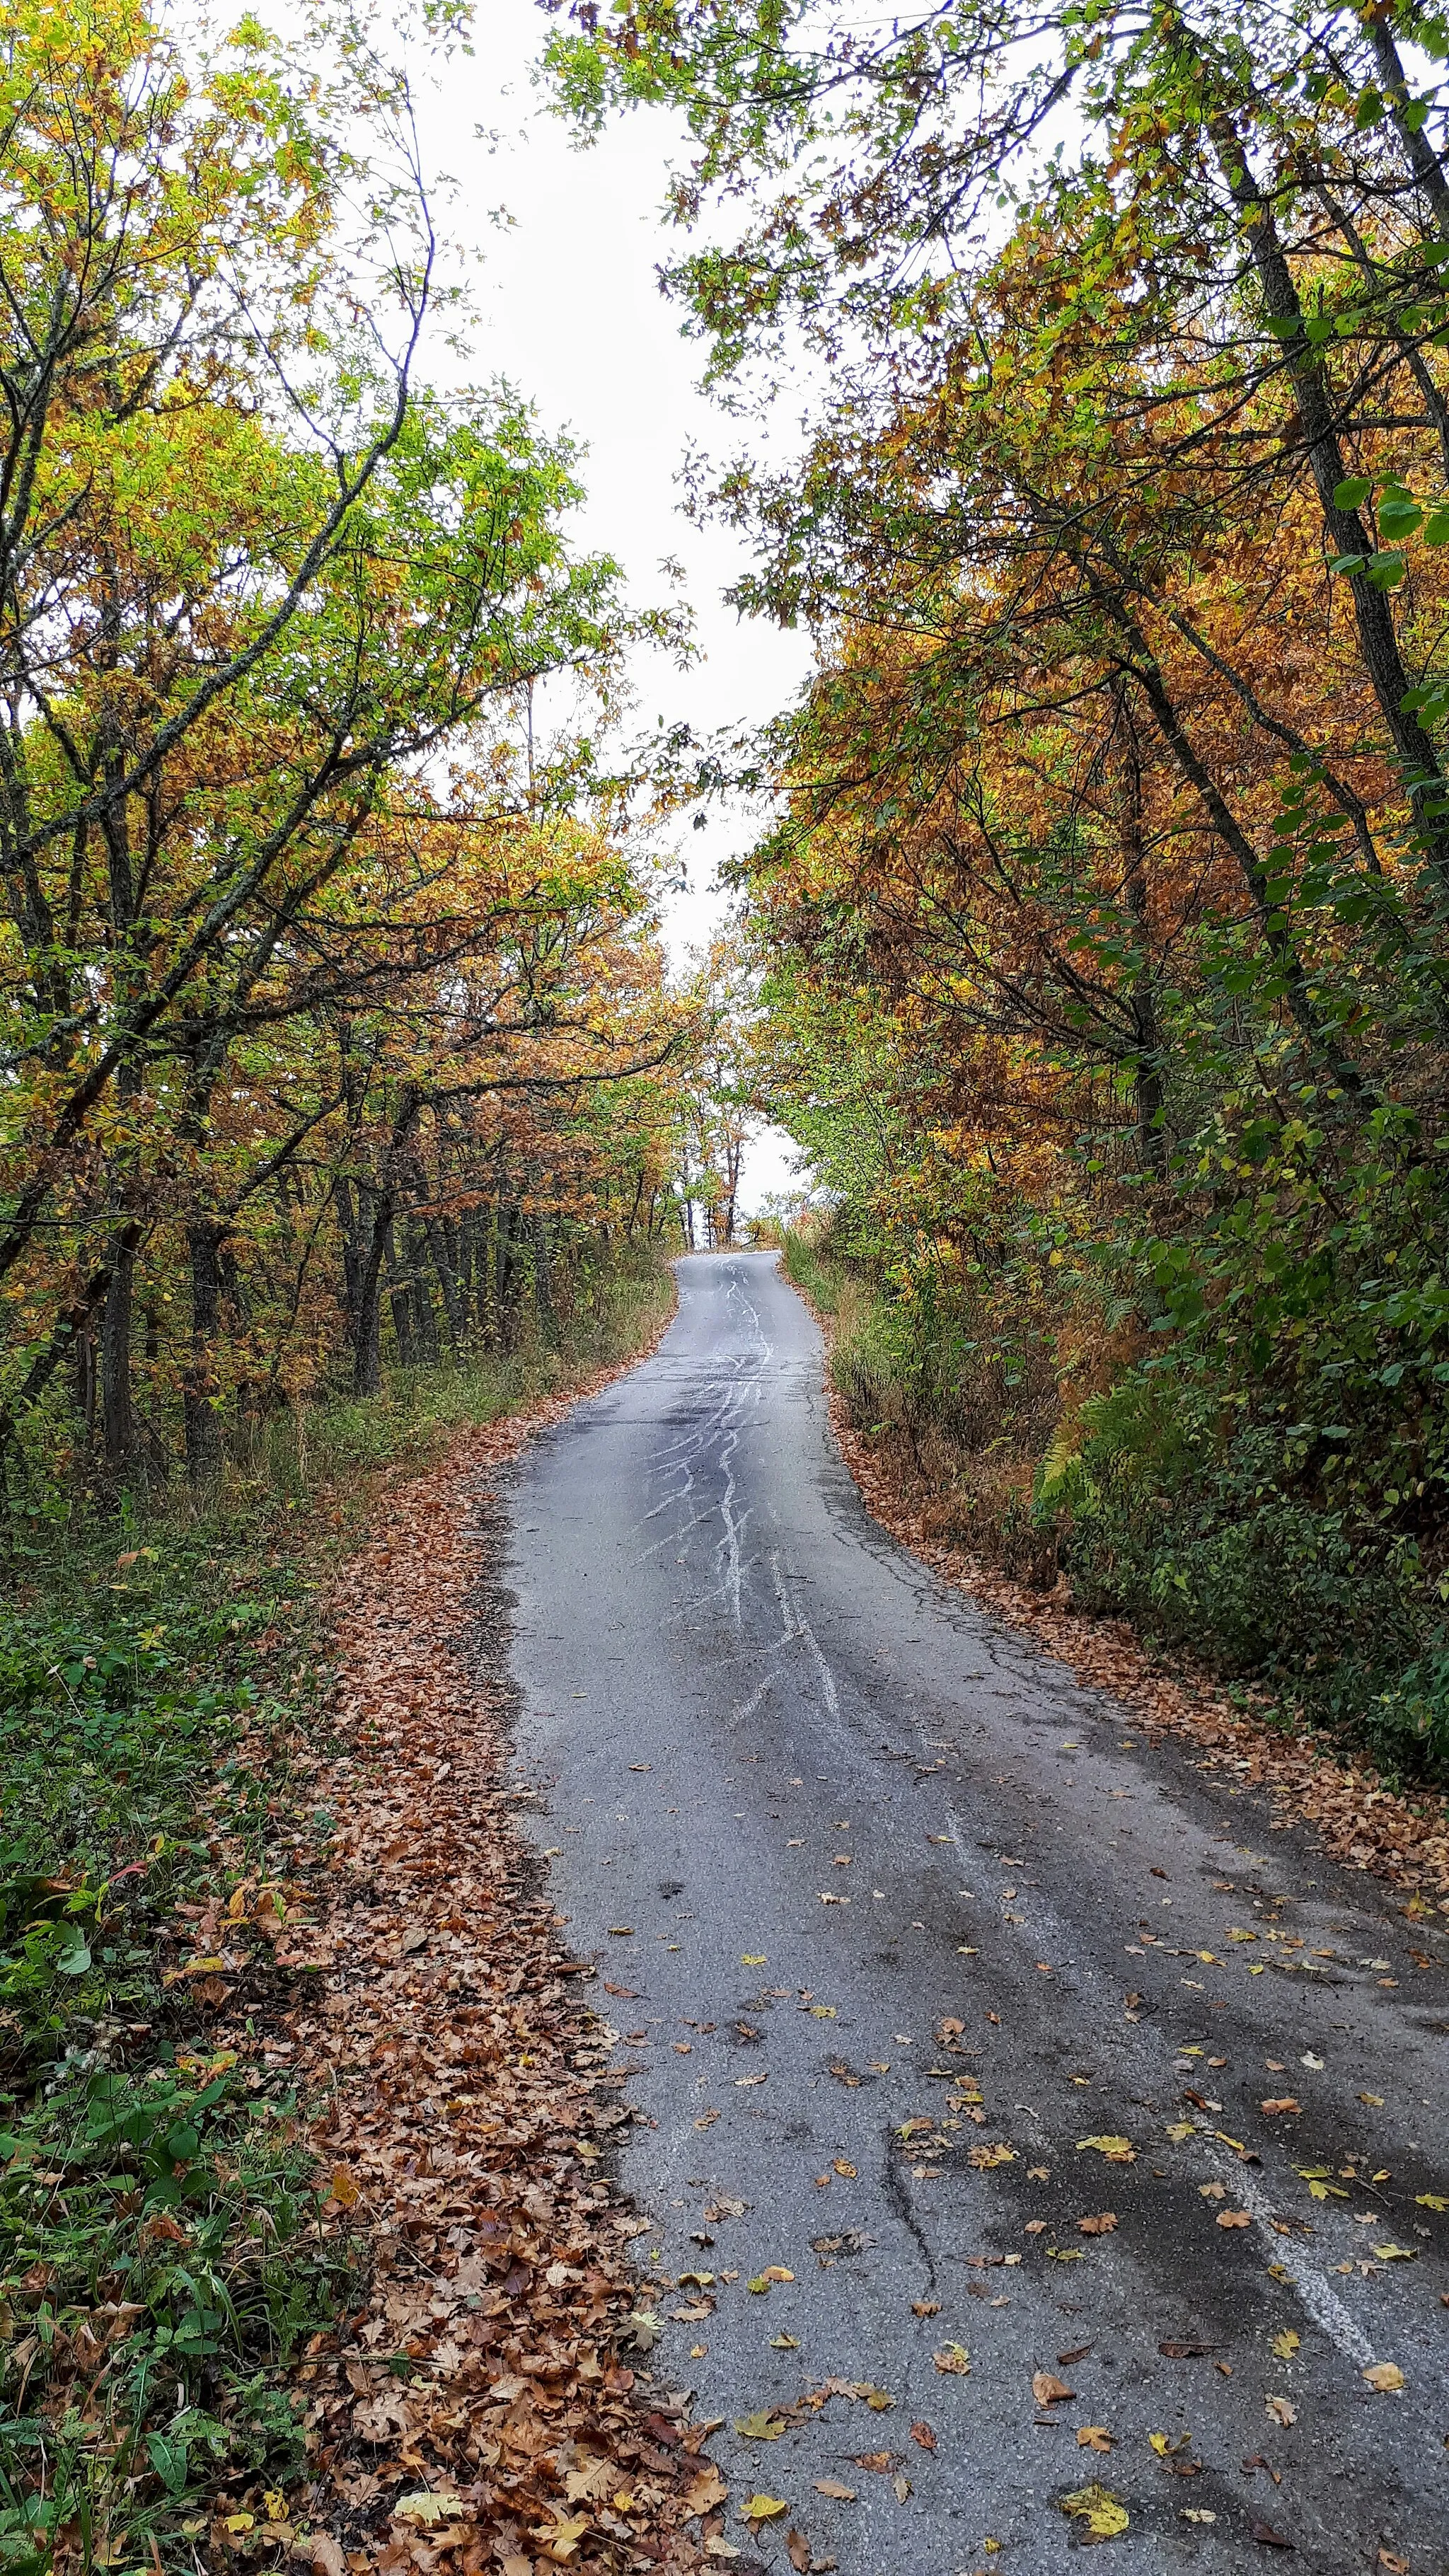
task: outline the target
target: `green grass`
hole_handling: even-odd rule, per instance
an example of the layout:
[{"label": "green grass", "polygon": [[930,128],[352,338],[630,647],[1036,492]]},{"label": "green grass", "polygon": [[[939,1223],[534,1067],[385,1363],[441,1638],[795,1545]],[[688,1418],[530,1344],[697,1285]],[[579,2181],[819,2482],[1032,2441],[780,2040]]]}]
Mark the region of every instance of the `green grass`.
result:
[{"label": "green grass", "polygon": [[[42,1462],[11,1498],[8,1596],[0,1610],[0,2568],[27,2576],[49,2567],[191,2568],[207,2492],[225,2476],[283,2486],[301,2467],[300,2424],[280,2379],[292,2354],[346,2294],[349,2254],[320,2233],[301,2105],[285,2083],[218,2055],[190,1980],[165,1981],[179,1925],[248,1876],[285,1887],[325,1840],[326,1819],[308,1812],[289,1767],[292,1743],[325,1734],[327,1676],[316,1604],[332,1568],[365,1525],[380,1470],[431,1463],[464,1427],[489,1422],[640,1348],[670,1309],[672,1282],[659,1262],[614,1268],[579,1287],[556,1341],[446,1367],[393,1372],[381,1395],[280,1417],[203,1499],[162,1487],[110,1506],[46,1482]],[[259,2016],[285,2005],[285,1979],[270,1963],[259,1979]]]}]

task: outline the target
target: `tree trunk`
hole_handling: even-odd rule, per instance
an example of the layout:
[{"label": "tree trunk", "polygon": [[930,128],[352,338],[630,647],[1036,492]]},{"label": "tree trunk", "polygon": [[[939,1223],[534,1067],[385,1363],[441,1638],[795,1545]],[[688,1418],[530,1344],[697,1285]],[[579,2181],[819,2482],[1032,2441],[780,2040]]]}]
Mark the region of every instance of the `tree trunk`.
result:
[{"label": "tree trunk", "polygon": [[132,1321],[136,1254],[134,1245],[123,1244],[117,1251],[105,1303],[102,1332],[101,1381],[103,1444],[107,1465],[114,1473],[123,1474],[134,1458],[135,1439],[131,1360]]},{"label": "tree trunk", "polygon": [[353,1334],[354,1392],[361,1397],[381,1391],[380,1337],[380,1293],[384,1252],[392,1217],[391,1193],[369,1188],[366,1194],[372,1201],[372,1216],[365,1247],[358,1266],[357,1297]]},{"label": "tree trunk", "polygon": [[[1270,206],[1250,170],[1230,116],[1215,117],[1211,129],[1224,178],[1242,217],[1267,317],[1296,328],[1283,344],[1285,368],[1298,405],[1298,438],[1311,468],[1326,532],[1335,556],[1370,558],[1376,548],[1359,512],[1340,509],[1333,495],[1348,476],[1323,358],[1306,340],[1300,296]],[[1420,820],[1421,842],[1441,882],[1449,883],[1449,837],[1441,814],[1447,788],[1435,746],[1417,716],[1402,705],[1411,683],[1402,659],[1389,593],[1361,573],[1348,576],[1362,658],[1402,772],[1405,791]]]},{"label": "tree trunk", "polygon": [[1126,900],[1133,919],[1139,961],[1134,978],[1131,998],[1137,1043],[1134,1067],[1136,1122],[1140,1169],[1158,1179],[1166,1178],[1168,1142],[1163,1117],[1165,1103],[1153,962],[1150,950],[1143,825],[1141,763],[1130,711],[1124,703],[1122,713],[1127,730],[1124,772],[1123,856]]},{"label": "tree trunk", "polygon": [[218,1471],[221,1461],[220,1421],[215,1405],[215,1349],[219,1334],[221,1281],[218,1233],[212,1225],[196,1224],[188,1229],[191,1288],[191,1351],[183,1383],[183,1414],[188,1475],[193,1485],[201,1485]]}]

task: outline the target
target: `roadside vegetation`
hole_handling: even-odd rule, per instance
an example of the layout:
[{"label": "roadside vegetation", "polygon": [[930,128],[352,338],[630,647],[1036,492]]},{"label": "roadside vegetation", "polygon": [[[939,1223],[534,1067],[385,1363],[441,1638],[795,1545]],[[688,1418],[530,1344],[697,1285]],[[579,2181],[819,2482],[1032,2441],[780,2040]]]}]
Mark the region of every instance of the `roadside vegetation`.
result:
[{"label": "roadside vegetation", "polygon": [[[0,1621],[0,2305],[0,2567],[187,2564],[218,2484],[285,2495],[304,2467],[303,2422],[287,2367],[365,2283],[366,2246],[319,2219],[328,2188],[305,2134],[316,2109],[287,2070],[287,2020],[309,1988],[296,1957],[332,1821],[308,1800],[307,1776],[330,1739],[331,1677],[324,1606],[335,1569],[387,1508],[386,1480],[444,1456],[460,1431],[568,1389],[647,1344],[673,1303],[668,1268],[645,1249],[578,1262],[549,1334],[526,1312],[509,1346],[422,1369],[390,1363],[377,1395],[323,1400],[273,1422],[244,1458],[227,1459],[202,1497],[142,1487],[122,1501],[56,1488],[11,1501],[9,1593]],[[219,2015],[255,2042],[244,2054],[213,2038]],[[238,1982],[234,1944],[245,1934],[251,1957]]]}]

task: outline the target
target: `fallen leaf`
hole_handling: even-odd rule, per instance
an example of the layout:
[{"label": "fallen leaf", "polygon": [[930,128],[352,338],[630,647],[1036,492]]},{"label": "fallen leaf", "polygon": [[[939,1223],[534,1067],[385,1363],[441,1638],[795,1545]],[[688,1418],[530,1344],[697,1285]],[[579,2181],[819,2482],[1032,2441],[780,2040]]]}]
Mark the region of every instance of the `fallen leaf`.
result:
[{"label": "fallen leaf", "polygon": [[1099,2426],[1084,2426],[1078,2428],[1076,2436],[1077,2446],[1105,2454],[1112,2450],[1114,2438],[1107,2428]]},{"label": "fallen leaf", "polygon": [[858,2178],[856,2166],[844,2159],[835,2159],[833,2168],[834,2172],[843,2178],[852,2179]]},{"label": "fallen leaf", "polygon": [[898,2503],[904,2504],[908,2499],[912,2491],[909,2479],[904,2474],[896,2473],[893,2482],[894,2492]]},{"label": "fallen leaf", "polygon": [[797,2576],[807,2576],[812,2557],[811,2543],[800,2530],[792,2527],[787,2536],[786,2547],[791,2566],[797,2571]]},{"label": "fallen leaf", "polygon": [[1047,2231],[1048,2221],[1037,2219],[1025,2223],[1023,2232],[1033,2236],[1039,2235]]},{"label": "fallen leaf", "polygon": [[876,2474],[887,2474],[892,2468],[894,2455],[887,2450],[868,2454],[854,2456],[854,2465]]},{"label": "fallen leaf", "polygon": [[1362,2375],[1366,2383],[1378,2393],[1390,2393],[1403,2389],[1405,2382],[1403,2372],[1398,2365],[1384,2361],[1364,2369]]},{"label": "fallen leaf", "polygon": [[1129,2516],[1119,2499],[1102,2485],[1095,2483],[1060,2499],[1059,2509],[1065,2514],[1082,2521],[1087,2531],[1097,2538],[1114,2538],[1129,2528]]},{"label": "fallen leaf", "polygon": [[1203,2342],[1190,2340],[1167,2340],[1159,2343],[1159,2352],[1165,2357],[1173,2359],[1203,2357],[1217,2348]]},{"label": "fallen leaf", "polygon": [[1090,2150],[1100,2153],[1109,2161],[1124,2162],[1134,2161],[1136,2152],[1127,2138],[1115,2135],[1100,2135],[1082,2139],[1077,2142],[1077,2152]]},{"label": "fallen leaf", "polygon": [[745,2438],[772,2441],[779,2438],[787,2428],[785,2417],[779,2410],[766,2407],[733,2422],[735,2432]]},{"label": "fallen leaf", "polygon": [[976,2145],[968,2151],[968,2164],[976,2170],[992,2170],[1016,2160],[1015,2150],[1003,2143]]},{"label": "fallen leaf", "polygon": [[1259,2545],[1291,2550],[1296,2546],[1290,2540],[1261,2519],[1254,2518],[1249,2523],[1249,2537]]},{"label": "fallen leaf", "polygon": [[1292,2358],[1300,2348],[1301,2338],[1296,2330],[1286,2329],[1272,2338],[1271,2349],[1276,2357],[1287,2360]]},{"label": "fallen leaf", "polygon": [[414,2522],[421,2526],[427,2526],[450,2520],[466,2510],[463,2499],[454,2493],[419,2490],[401,2496],[391,2509],[393,2517]]},{"label": "fallen leaf", "polygon": [[829,2477],[814,2482],[815,2490],[821,2494],[834,2500],[855,2502],[857,2491],[835,2479]]},{"label": "fallen leaf", "polygon": [[1077,2221],[1078,2232],[1088,2235],[1099,2235],[1116,2231],[1118,2222],[1116,2214],[1111,2212],[1105,2212],[1094,2216],[1086,2216]]},{"label": "fallen leaf", "polygon": [[1377,2566],[1387,2572],[1387,2576],[1410,2576],[1411,2563],[1409,2559],[1381,2548],[1378,2554]]},{"label": "fallen leaf", "polygon": [[928,2422],[923,2420],[912,2424],[910,2428],[911,2437],[922,2449],[933,2453],[937,2447],[937,2436]]},{"label": "fallen leaf", "polygon": [[1301,2106],[1295,2097],[1275,2097],[1263,2100],[1261,2106],[1264,2113],[1270,2116],[1284,2114],[1300,2114]]},{"label": "fallen leaf", "polygon": [[1072,2400],[1076,2393],[1051,2372],[1041,2369],[1034,2373],[1031,2381],[1032,2393],[1037,2404],[1044,2407]]},{"label": "fallen leaf", "polygon": [[742,1954],[741,1964],[751,1967],[761,1967],[767,1964],[767,1957],[763,1954]]},{"label": "fallen leaf", "polygon": [[1449,2198],[1433,2193],[1417,2195],[1415,2204],[1440,2214],[1449,2211]]},{"label": "fallen leaf", "polygon": [[789,2508],[786,2500],[774,2498],[762,2493],[757,2493],[749,2498],[741,2507],[741,2518],[758,2525],[785,2514]]},{"label": "fallen leaf", "polygon": [[1074,2365],[1087,2357],[1094,2348],[1090,2342],[1057,2354],[1057,2366],[1062,2368]]},{"label": "fallen leaf", "polygon": [[912,2301],[912,2313],[921,2318],[939,2314],[941,2303],[937,2300]]},{"label": "fallen leaf", "polygon": [[933,2353],[934,2365],[938,2371],[946,2375],[968,2375],[970,2370],[969,2353],[966,2347],[957,2342],[952,2342]]},{"label": "fallen leaf", "polygon": [[1223,2229],[1245,2228],[1251,2224],[1251,2213],[1245,2210],[1219,2211],[1215,2222],[1218,2228]]},{"label": "fallen leaf", "polygon": [[606,1927],[610,1937],[634,1937],[634,1927],[617,1925]]},{"label": "fallen leaf", "polygon": [[1401,2246],[1394,2242],[1373,2246],[1372,2250],[1375,2257],[1385,2262],[1418,2259],[1415,2250]]},{"label": "fallen leaf", "polygon": [[785,2350],[799,2349],[799,2340],[787,2333],[781,2332],[770,2339],[771,2348]]},{"label": "fallen leaf", "polygon": [[1286,2396],[1270,2395],[1265,2398],[1265,2410],[1272,2419],[1285,2428],[1290,2427],[1297,2422],[1297,2410]]},{"label": "fallen leaf", "polygon": [[1217,2518],[1215,2511],[1199,2507],[1181,2509],[1180,2518],[1199,2525],[1214,2525]]}]

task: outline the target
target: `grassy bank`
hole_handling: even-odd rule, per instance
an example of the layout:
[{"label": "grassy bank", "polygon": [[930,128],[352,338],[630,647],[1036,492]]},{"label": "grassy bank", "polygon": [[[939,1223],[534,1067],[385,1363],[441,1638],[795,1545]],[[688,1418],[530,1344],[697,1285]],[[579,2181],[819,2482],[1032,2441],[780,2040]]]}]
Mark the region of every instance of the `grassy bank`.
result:
[{"label": "grassy bank", "polygon": [[[0,2569],[190,2566],[201,2498],[219,2475],[252,2472],[282,2490],[301,2461],[301,2424],[277,2384],[288,2357],[348,2290],[347,2253],[320,2236],[303,2113],[284,2068],[217,2049],[209,2035],[219,2007],[280,2038],[301,1970],[283,1965],[330,1822],[293,1786],[291,1747],[325,1732],[328,1683],[320,1602],[389,1469],[429,1464],[462,1426],[488,1422],[633,1354],[667,1315],[673,1286],[661,1263],[599,1272],[555,1341],[428,1371],[396,1371],[378,1398],[325,1404],[278,1419],[200,1500],[165,1489],[109,1499],[48,1485],[39,1465],[12,1493],[7,1593],[0,1628]],[[233,1925],[249,1933],[248,1964],[237,1980],[227,1953]]]},{"label": "grassy bank", "polygon": [[845,1254],[818,1221],[787,1236],[786,1271],[831,1324],[831,1374],[852,1422],[933,1535],[1044,1591],[1058,1586],[1086,1612],[1126,1616],[1153,1645],[1185,1652],[1227,1684],[1252,1682],[1258,1707],[1367,1747],[1389,1779],[1449,1778],[1449,1637],[1444,1584],[1404,1526],[1401,1495],[1371,1490],[1371,1440],[1343,1429],[1341,1459],[1316,1455],[1280,1406],[1232,1404],[1206,1372],[1195,1372],[1071,1311],[1035,1317],[1013,1346],[977,1327],[964,1297],[903,1296],[875,1264]]}]

